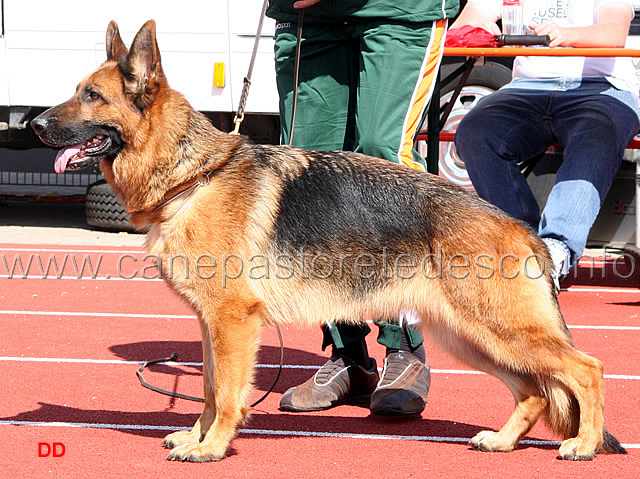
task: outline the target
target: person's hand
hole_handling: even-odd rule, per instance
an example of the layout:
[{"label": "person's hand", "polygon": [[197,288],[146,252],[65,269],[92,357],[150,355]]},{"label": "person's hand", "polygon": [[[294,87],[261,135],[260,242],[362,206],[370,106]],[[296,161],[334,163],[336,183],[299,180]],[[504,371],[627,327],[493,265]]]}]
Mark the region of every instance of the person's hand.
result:
[{"label": "person's hand", "polygon": [[548,21],[535,25],[530,25],[529,28],[537,35],[548,35],[550,38],[550,47],[565,46],[570,46],[570,42],[567,36],[566,29],[561,27],[553,21]]},{"label": "person's hand", "polygon": [[497,35],[501,35],[501,31],[497,24],[494,22],[487,22],[480,24],[474,26],[476,26],[481,28],[492,34]]},{"label": "person's hand", "polygon": [[322,0],[301,0],[294,2],[293,7],[296,8],[305,8],[313,5],[321,1]]}]

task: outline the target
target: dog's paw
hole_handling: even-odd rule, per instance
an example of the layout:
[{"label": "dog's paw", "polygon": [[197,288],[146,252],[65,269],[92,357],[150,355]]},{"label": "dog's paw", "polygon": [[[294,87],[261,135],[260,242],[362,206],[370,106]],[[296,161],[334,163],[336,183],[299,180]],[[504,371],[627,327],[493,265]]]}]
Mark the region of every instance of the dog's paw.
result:
[{"label": "dog's paw", "polygon": [[512,451],[515,446],[512,441],[505,441],[498,432],[485,430],[480,432],[470,440],[470,444],[474,449],[489,452],[507,452]]},{"label": "dog's paw", "polygon": [[581,460],[592,460],[595,456],[596,447],[586,444],[582,438],[576,437],[563,441],[559,450],[559,459],[578,461]]},{"label": "dog's paw", "polygon": [[187,430],[182,430],[167,435],[162,442],[162,446],[169,449],[173,449],[180,446],[191,444],[195,444],[199,443],[200,439],[199,435]]},{"label": "dog's paw", "polygon": [[217,448],[201,443],[199,444],[188,444],[177,447],[171,450],[167,457],[168,460],[188,462],[202,462],[217,461],[223,459],[226,454],[226,447],[224,452],[215,451]]}]

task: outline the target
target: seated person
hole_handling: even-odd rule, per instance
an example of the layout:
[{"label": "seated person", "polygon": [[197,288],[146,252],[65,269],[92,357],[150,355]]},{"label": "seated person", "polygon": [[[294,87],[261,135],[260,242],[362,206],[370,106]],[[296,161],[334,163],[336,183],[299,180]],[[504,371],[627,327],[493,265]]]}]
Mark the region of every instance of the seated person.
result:
[{"label": "seated person", "polygon": [[[638,130],[640,114],[638,96],[639,84],[630,58],[532,57],[515,58],[512,82],[478,102],[460,123],[455,136],[455,145],[479,196],[530,225],[547,244],[553,261],[556,282],[573,267],[584,250],[590,229],[619,168],[625,148]],[[550,35],[550,47],[624,47],[634,11],[631,0],[568,0],[562,17],[545,18],[545,12],[555,11],[556,0],[523,0],[524,21],[537,35]],[[542,212],[518,164],[543,152],[557,141],[564,145],[564,160],[557,173],[556,181]],[[501,15],[502,0],[470,0],[451,28],[472,25],[499,34],[497,22]]]}]

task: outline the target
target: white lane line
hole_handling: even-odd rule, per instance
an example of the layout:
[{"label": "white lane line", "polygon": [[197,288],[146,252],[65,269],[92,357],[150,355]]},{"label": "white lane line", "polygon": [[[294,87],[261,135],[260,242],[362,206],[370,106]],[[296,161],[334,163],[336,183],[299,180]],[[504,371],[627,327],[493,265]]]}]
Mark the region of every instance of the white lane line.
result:
[{"label": "white lane line", "polygon": [[0,310],[0,315],[4,314],[9,315],[22,315],[49,316],[94,317],[127,318],[171,319],[197,319],[197,316],[193,315],[183,315],[131,313],[116,313],[110,312],[106,313],[90,312],[67,312],[45,311],[30,311],[8,310]]},{"label": "white lane line", "polygon": [[[353,439],[386,440],[395,440],[444,443],[468,443],[471,438],[461,437],[401,435],[364,434],[310,431],[301,431],[270,429],[261,429],[241,428],[238,433],[249,435],[283,436],[294,437],[348,438]],[[190,430],[190,427],[153,425],[127,424],[83,423],[37,421],[26,421],[0,420],[0,425],[19,426],[52,427],[87,428],[125,430],[169,431]],[[551,446],[559,447],[560,442],[554,441],[525,439],[519,442],[524,445]],[[628,449],[640,449],[640,444],[621,444]]]},{"label": "white lane line", "polygon": [[640,327],[634,326],[615,326],[593,325],[568,325],[568,329],[593,330],[605,330],[628,331],[636,331],[640,330]]},{"label": "white lane line", "polygon": [[[112,359],[103,360],[97,359],[67,358],[17,357],[0,357],[0,362],[31,362],[54,363],[96,364],[107,365],[143,365],[145,361],[118,360]],[[431,369],[431,373],[438,374],[465,375],[484,375],[485,373],[473,370],[441,369]],[[640,380],[640,376],[612,374],[604,374],[605,379],[636,380]],[[190,367],[202,367],[202,362],[165,362],[157,364]],[[300,369],[317,370],[321,366],[313,365],[282,365],[283,369]],[[279,368],[279,364],[256,364],[256,368],[265,369],[274,369]],[[382,368],[377,369],[382,370]]]},{"label": "white lane line", "polygon": [[[58,317],[62,316],[79,317],[88,317],[135,318],[162,319],[163,318],[170,319],[197,319],[196,315],[179,315],[161,314],[129,313],[105,312],[107,313],[91,312],[46,311],[0,310],[0,315],[14,315],[37,316],[53,316]],[[569,329],[594,330],[632,331],[640,331],[640,326],[617,326],[595,325],[568,325]],[[366,322],[371,323],[371,321]]]},{"label": "white lane line", "polygon": [[[77,276],[63,276],[59,277],[53,272],[43,277],[40,271],[36,273],[30,273],[25,276],[21,273],[15,273],[11,275],[1,274],[0,279],[8,279],[16,281],[35,280],[78,281],[105,281],[116,282],[120,281],[127,282],[164,282],[164,280],[154,276],[149,278],[139,277],[137,273],[135,277],[123,276],[116,273],[112,274],[107,274],[99,276],[95,275]],[[615,288],[593,287],[570,287],[568,288],[562,288],[561,291],[567,293],[601,293],[630,294],[635,295],[640,293],[640,288]]]},{"label": "white lane line", "polygon": [[147,282],[164,282],[164,280],[160,278],[128,277],[121,277],[116,274],[112,275],[96,276],[86,276],[82,277],[72,276],[63,276],[59,277],[52,274],[48,276],[44,277],[42,275],[34,274],[24,278],[21,274],[17,274],[10,276],[5,274],[0,275],[0,279],[9,279],[14,281],[37,280],[48,280],[63,281],[67,280],[78,281],[105,281],[114,282],[118,281],[131,282],[138,282],[142,281]]},{"label": "white lane line", "polygon": [[116,254],[120,253],[125,254],[147,254],[147,251],[143,249],[130,250],[118,249],[98,249],[94,250],[90,249],[82,250],[84,249],[77,249],[45,248],[14,248],[0,247],[0,252],[6,251],[15,252],[31,252],[35,253],[42,252],[79,253],[83,253],[112,254]]},{"label": "white lane line", "polygon": [[561,291],[568,292],[573,292],[596,293],[615,293],[636,294],[640,294],[640,288],[611,288],[583,287],[570,287],[561,289]]}]

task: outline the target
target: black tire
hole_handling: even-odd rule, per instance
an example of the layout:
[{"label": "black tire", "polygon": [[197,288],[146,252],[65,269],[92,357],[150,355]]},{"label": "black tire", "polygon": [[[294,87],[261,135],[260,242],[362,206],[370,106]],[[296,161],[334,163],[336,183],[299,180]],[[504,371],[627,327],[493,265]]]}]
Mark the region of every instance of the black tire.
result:
[{"label": "black tire", "polygon": [[88,186],[85,201],[85,212],[86,220],[89,225],[102,230],[115,231],[135,232],[135,230],[129,221],[129,217],[119,201],[110,185],[105,180],[101,180]]}]

